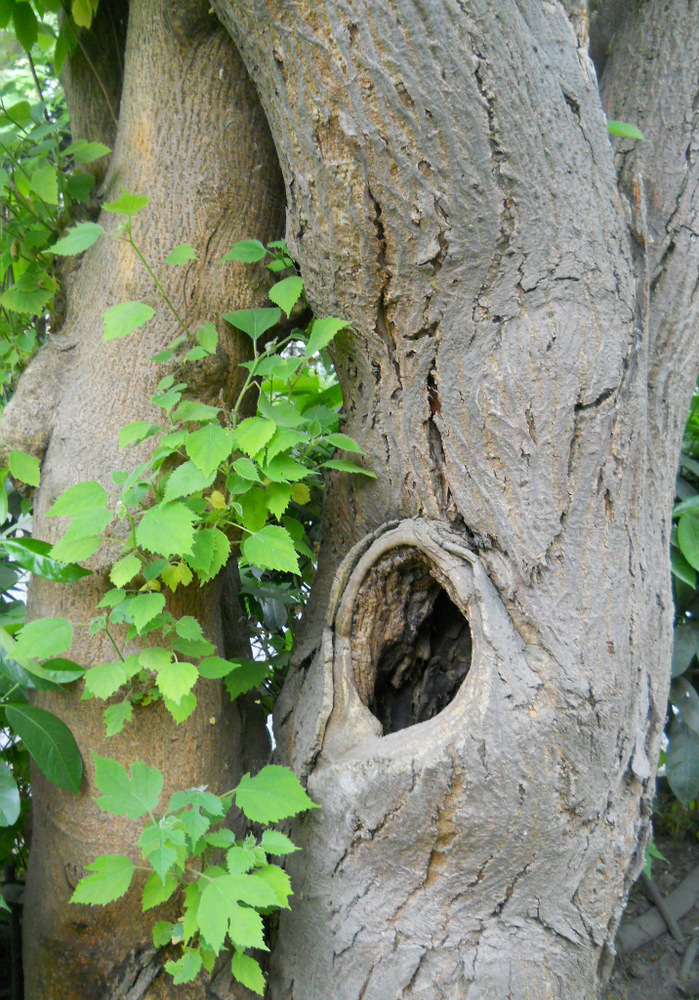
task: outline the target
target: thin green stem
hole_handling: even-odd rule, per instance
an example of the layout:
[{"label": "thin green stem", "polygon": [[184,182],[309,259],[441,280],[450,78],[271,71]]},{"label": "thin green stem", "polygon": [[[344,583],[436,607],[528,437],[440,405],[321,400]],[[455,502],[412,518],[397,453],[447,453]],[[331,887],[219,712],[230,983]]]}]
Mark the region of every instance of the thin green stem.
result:
[{"label": "thin green stem", "polygon": [[105,625],[104,629],[105,633],[110,641],[116,652],[120,660],[125,661],[125,657],[124,657],[115,640],[111,634],[105,620]]},{"label": "thin green stem", "polygon": [[169,298],[162,285],[158,279],[142,253],[135,243],[131,234],[129,226],[128,235],[128,241],[131,246],[154,283],[163,300],[171,312],[190,343],[195,343],[194,339],[179,313]]}]

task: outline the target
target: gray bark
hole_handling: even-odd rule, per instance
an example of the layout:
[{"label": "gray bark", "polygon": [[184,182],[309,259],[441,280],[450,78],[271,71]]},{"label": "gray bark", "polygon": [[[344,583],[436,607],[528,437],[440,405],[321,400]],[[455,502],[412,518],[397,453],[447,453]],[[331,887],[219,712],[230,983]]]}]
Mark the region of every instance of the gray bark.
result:
[{"label": "gray bark", "polygon": [[[668,567],[669,511],[681,425],[696,374],[696,99],[699,8],[691,2],[631,4],[605,70],[605,102],[618,87],[614,116],[635,122],[657,141],[634,151],[622,143],[614,163],[596,81],[577,4],[403,0],[299,2],[218,0],[216,5],[247,63],[270,123],[287,189],[287,234],[315,308],[351,319],[353,329],[334,349],[347,403],[347,430],[362,446],[379,481],[370,487],[336,480],[328,491],[321,565],[304,638],[276,716],[282,755],[308,776],[309,791],[323,806],[296,829],[305,851],[291,862],[297,893],[293,914],[281,920],[270,997],[381,1000],[387,997],[593,997],[610,968],[614,935],[629,886],[641,867],[666,698],[672,612]],[[460,616],[468,621],[472,643],[471,669],[450,705],[431,718],[419,712],[426,675],[449,674],[429,645]],[[392,678],[398,700],[412,684],[412,725],[394,732],[384,693]],[[684,78],[668,109],[668,64]],[[647,227],[660,234],[649,257]],[[655,86],[639,88],[643,72]]]}]

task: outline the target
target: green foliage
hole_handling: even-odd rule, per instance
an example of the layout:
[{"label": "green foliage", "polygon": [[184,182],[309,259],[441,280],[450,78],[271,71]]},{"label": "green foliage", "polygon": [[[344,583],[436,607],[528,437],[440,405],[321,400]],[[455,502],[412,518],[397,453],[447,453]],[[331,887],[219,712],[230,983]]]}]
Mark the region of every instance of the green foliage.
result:
[{"label": "green foliage", "polygon": [[608,120],[607,127],[609,133],[620,137],[627,138],[639,141],[645,141],[645,137],[637,127],[628,123],[616,120]]},{"label": "green foliage", "polygon": [[699,796],[699,694],[696,687],[699,682],[699,620],[699,590],[696,571],[699,567],[699,396],[695,394],[686,426],[676,487],[677,500],[673,509],[673,526],[671,534],[671,561],[675,596],[676,618],[672,663],[672,679],[667,733],[669,744],[664,762],[666,775],[672,791],[685,806]]},{"label": "green foliage", "polygon": [[[266,949],[262,915],[287,907],[292,888],[287,874],[269,859],[297,849],[286,836],[275,830],[266,830],[258,841],[252,834],[240,841],[224,824],[233,800],[249,821],[264,824],[292,817],[315,807],[292,772],[275,766],[264,767],[256,776],[244,775],[236,789],[218,797],[203,787],[174,793],[164,811],[159,810],[163,782],[160,772],[137,760],[129,773],[120,763],[94,755],[99,806],[115,815],[136,819],[148,817],[138,841],[145,867],[152,871],[141,892],[144,911],[172,897],[179,888],[182,904],[177,922],[158,921],[152,932],[156,948],[172,943],[185,945],[180,958],[165,965],[177,984],[193,980],[202,967],[210,969],[217,954],[227,945],[233,950],[232,972],[239,981],[261,995],[264,990],[264,978],[256,960],[245,952],[247,948]],[[128,857],[108,854],[87,867],[91,873],[80,881],[71,900],[75,903],[105,905],[123,896],[129,890],[136,867]],[[0,809],[3,803],[3,787],[0,773]],[[219,863],[225,851],[225,864]]]}]

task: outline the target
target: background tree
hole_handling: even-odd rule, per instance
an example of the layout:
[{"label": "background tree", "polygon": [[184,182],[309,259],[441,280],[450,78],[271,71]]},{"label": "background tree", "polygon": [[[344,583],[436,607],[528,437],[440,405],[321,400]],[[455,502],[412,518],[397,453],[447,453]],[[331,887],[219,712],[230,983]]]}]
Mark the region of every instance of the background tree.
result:
[{"label": "background tree", "polygon": [[[610,968],[614,935],[627,890],[641,866],[667,692],[672,613],[668,566],[669,518],[682,425],[696,374],[699,6],[692,0],[638,0],[597,6],[510,0],[299,1],[217,0],[214,5],[250,72],[251,85],[226,35],[196,0],[131,0],[122,85],[118,58],[105,59],[101,89],[74,62],[68,100],[77,134],[105,113],[104,93],[121,95],[115,144],[103,191],[114,197],[121,183],[152,198],[142,238],[165,250],[185,239],[224,251],[237,236],[281,235],[279,163],[286,193],[286,234],[314,308],[352,321],[333,352],[346,400],[346,430],[363,447],[378,481],[369,487],[338,477],[327,488],[320,567],[304,629],[276,715],[280,754],[304,774],[320,809],[298,825],[294,909],[281,923],[271,959],[271,998],[591,997]],[[100,313],[142,280],[119,253],[90,250],[70,285],[67,325],[25,375],[2,428],[7,443],[44,456],[36,531],[53,538],[43,513],[57,492],[81,478],[105,478],[117,459],[115,425],[146,412],[154,376],[145,359],[172,331],[137,336],[116,364],[101,342]],[[156,960],[142,950],[148,936],[135,907],[79,915],[67,905],[71,881],[94,855],[129,841],[128,824],[107,824],[90,805],[90,772],[80,804],[39,784],[27,925],[29,996],[121,995]],[[222,746],[232,774],[242,767],[244,719],[211,731],[206,722],[215,704],[173,742],[165,721],[138,727],[109,755],[155,754],[169,781],[220,782]],[[213,283],[205,259],[185,288],[188,307],[209,319],[232,290]],[[101,730],[78,696],[61,710],[84,748],[101,748]],[[113,53],[111,23],[127,18],[122,5],[104,0],[86,46]],[[640,127],[650,142],[610,149],[603,110]],[[100,590],[92,581],[60,592],[74,619],[88,620]],[[208,373],[199,386],[202,396],[234,382],[240,347],[231,341],[226,374]],[[185,601],[217,636],[217,588]],[[34,614],[55,614],[58,598],[43,584],[32,592]],[[232,294],[247,302],[255,292],[239,277]],[[148,996],[179,995],[159,977]],[[587,56],[589,13],[599,80]],[[87,661],[104,653],[92,647],[73,651]],[[180,992],[203,997],[203,985]]]}]

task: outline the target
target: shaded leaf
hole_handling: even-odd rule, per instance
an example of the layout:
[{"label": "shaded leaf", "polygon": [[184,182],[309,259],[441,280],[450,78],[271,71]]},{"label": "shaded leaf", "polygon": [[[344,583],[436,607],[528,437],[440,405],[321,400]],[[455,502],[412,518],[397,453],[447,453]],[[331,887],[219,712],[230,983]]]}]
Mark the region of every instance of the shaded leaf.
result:
[{"label": "shaded leaf", "polygon": [[5,704],[5,710],[7,721],[23,741],[37,766],[48,779],[58,786],[77,793],[82,777],[82,760],[75,740],[67,726],[60,719],[48,712],[35,706],[16,704]]}]

